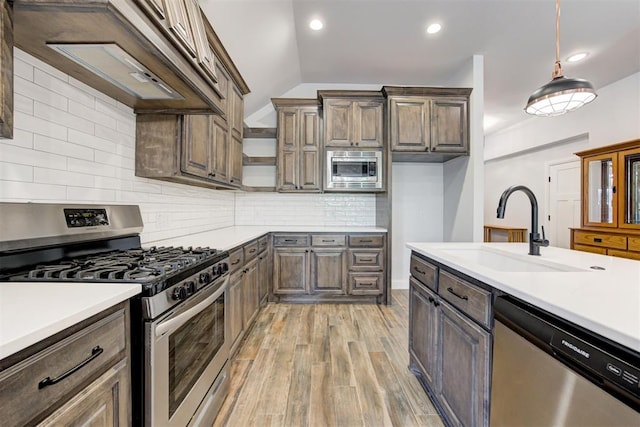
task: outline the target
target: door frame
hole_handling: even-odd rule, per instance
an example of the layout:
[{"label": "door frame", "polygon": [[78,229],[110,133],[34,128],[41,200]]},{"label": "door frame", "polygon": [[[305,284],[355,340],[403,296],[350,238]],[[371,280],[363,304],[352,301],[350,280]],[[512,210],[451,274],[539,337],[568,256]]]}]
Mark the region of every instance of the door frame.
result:
[{"label": "door frame", "polygon": [[[550,223],[549,219],[551,207],[550,193],[550,185],[549,178],[551,175],[551,167],[556,166],[572,163],[576,163],[580,168],[582,167],[581,163],[581,159],[575,157],[566,157],[553,160],[545,163],[545,176],[547,177],[547,181],[545,185],[545,210],[543,213],[544,218],[540,223],[545,225],[547,230],[550,230]],[[582,201],[582,196],[581,191],[582,187],[582,183],[580,182],[580,190],[581,203]]]}]

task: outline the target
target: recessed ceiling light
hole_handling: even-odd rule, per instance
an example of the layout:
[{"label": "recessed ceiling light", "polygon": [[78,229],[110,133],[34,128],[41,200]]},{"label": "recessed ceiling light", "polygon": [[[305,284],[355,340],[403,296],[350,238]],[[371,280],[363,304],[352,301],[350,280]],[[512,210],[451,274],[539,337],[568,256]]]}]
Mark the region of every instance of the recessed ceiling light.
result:
[{"label": "recessed ceiling light", "polygon": [[582,60],[588,56],[588,53],[586,52],[582,52],[569,56],[567,59],[568,62],[577,62]]},{"label": "recessed ceiling light", "polygon": [[430,34],[434,34],[439,32],[442,28],[442,27],[439,23],[436,23],[429,25],[426,30],[427,33]]},{"label": "recessed ceiling light", "polygon": [[317,31],[323,28],[323,23],[321,20],[317,19],[314,19],[310,21],[309,26],[312,30]]}]

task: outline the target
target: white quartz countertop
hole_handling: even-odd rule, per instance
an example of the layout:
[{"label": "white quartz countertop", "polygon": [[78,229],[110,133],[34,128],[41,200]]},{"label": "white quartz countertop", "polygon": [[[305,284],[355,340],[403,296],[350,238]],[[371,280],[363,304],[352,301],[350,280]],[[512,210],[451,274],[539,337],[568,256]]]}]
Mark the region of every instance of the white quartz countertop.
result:
[{"label": "white quartz countertop", "polygon": [[10,283],[0,283],[0,360],[88,318],[141,292],[141,285],[132,283]]},{"label": "white quartz countertop", "polygon": [[[640,351],[640,262],[632,260],[552,247],[541,248],[541,256],[528,256],[528,243],[408,243],[406,247],[511,295],[636,351]],[[484,257],[476,256],[478,248],[498,255]],[[542,271],[518,267],[528,262],[533,263]],[[500,258],[512,260],[503,265],[499,263]],[[604,269],[592,269],[595,265]]]},{"label": "white quartz countertop", "polygon": [[235,226],[188,235],[179,237],[144,243],[143,246],[148,246],[152,245],[161,246],[207,246],[221,250],[229,250],[241,245],[270,232],[293,232],[308,233],[321,232],[350,233],[370,233],[374,232],[381,233],[386,233],[387,229],[376,227],[338,226],[275,226]]}]

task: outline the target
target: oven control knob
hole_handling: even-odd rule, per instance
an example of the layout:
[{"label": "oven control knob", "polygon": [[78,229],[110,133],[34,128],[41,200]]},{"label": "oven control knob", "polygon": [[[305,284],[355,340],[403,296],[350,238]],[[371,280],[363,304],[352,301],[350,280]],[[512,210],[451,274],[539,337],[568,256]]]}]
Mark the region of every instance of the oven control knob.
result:
[{"label": "oven control knob", "polygon": [[195,282],[194,281],[190,281],[186,283],[185,286],[187,289],[188,294],[190,295],[196,292],[197,290],[197,286]]},{"label": "oven control knob", "polygon": [[199,282],[202,284],[208,284],[211,279],[211,274],[208,272],[204,272],[199,275]]},{"label": "oven control knob", "polygon": [[174,289],[172,297],[175,300],[180,301],[185,299],[189,296],[187,295],[187,291],[188,290],[183,287],[178,287]]},{"label": "oven control knob", "polygon": [[222,274],[223,274],[227,272],[229,268],[227,263],[225,262],[224,262],[219,265],[219,269],[221,273]]}]

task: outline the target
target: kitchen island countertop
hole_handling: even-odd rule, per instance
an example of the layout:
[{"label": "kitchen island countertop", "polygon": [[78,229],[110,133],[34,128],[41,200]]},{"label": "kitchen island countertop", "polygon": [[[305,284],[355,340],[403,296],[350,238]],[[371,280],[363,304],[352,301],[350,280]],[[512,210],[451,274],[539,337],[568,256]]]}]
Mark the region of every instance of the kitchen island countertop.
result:
[{"label": "kitchen island countertop", "polygon": [[83,283],[21,282],[7,283],[0,283],[0,360],[11,355],[117,304],[140,293],[142,285],[135,283]]},{"label": "kitchen island countertop", "polygon": [[[640,262],[632,260],[553,247],[541,247],[541,257],[528,256],[528,243],[453,243],[408,243],[407,247],[427,257],[484,283],[636,351],[640,351]],[[500,266],[491,268],[485,263],[464,256],[463,252],[482,248],[514,256],[513,263],[530,261],[555,266],[565,266],[576,271],[543,271],[539,272],[509,271],[499,271]]]},{"label": "kitchen island countertop", "polygon": [[344,226],[283,226],[273,225],[271,226],[234,226],[178,237],[144,243],[143,246],[148,246],[152,245],[161,246],[208,246],[220,250],[229,250],[255,239],[267,233],[274,232],[278,232],[317,233],[321,232],[344,233],[386,233],[387,229],[378,227]]}]

